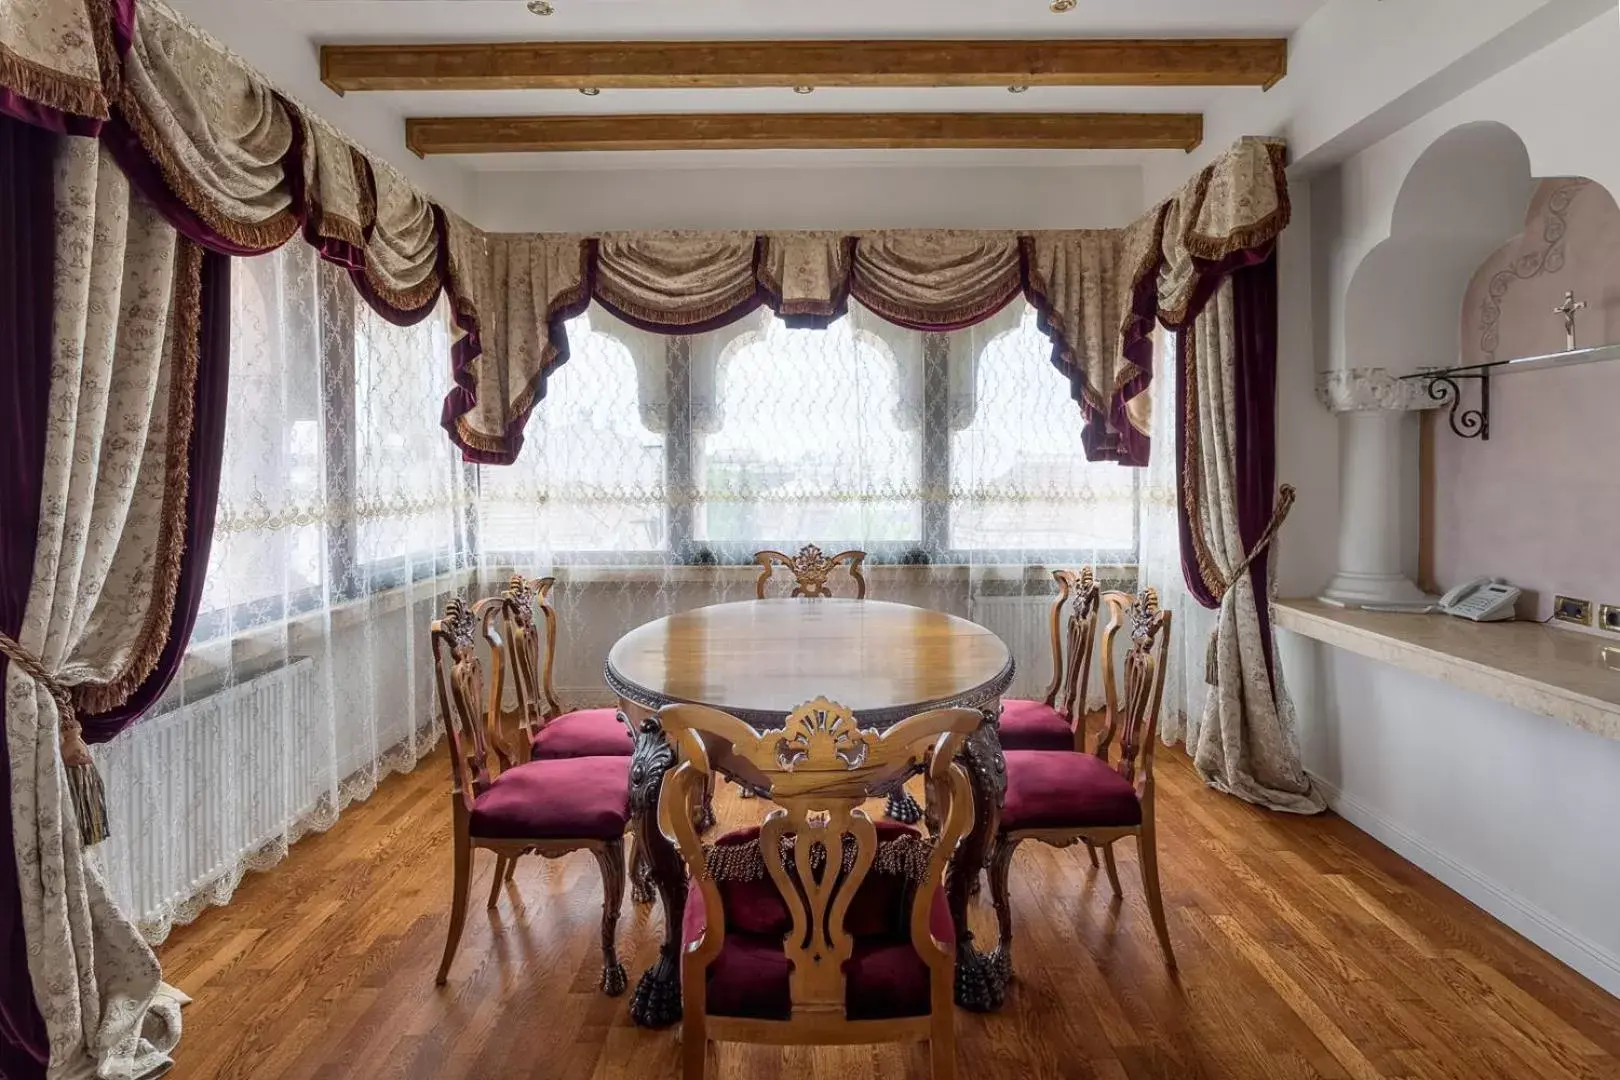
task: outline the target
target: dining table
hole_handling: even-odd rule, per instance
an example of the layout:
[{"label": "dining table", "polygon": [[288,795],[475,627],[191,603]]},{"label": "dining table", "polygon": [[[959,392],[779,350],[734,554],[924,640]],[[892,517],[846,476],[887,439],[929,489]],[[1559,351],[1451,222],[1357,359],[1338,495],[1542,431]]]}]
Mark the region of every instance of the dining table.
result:
[{"label": "dining table", "polygon": [[[801,597],[725,603],[676,613],[641,625],[622,636],[610,650],[604,676],[635,741],[630,768],[630,807],[637,852],[631,883],[640,895],[655,894],[664,914],[664,938],[656,962],[640,977],[631,1002],[632,1017],[640,1026],[665,1027],[681,1019],[679,952],[687,887],[685,863],[658,826],[658,801],[664,777],[678,758],[660,723],[657,710],[672,703],[697,703],[730,713],[763,733],[783,728],[789,712],[821,695],[850,708],[862,728],[880,731],[910,716],[933,708],[962,707],[979,710],[984,722],[966,741],[961,756],[974,791],[974,824],[958,846],[947,873],[947,895],[956,933],[955,999],[963,1008],[988,1012],[1001,1006],[1010,974],[1005,956],[976,949],[967,920],[968,902],[996,832],[1007,779],[998,733],[1001,698],[1013,680],[1015,664],[1007,645],[989,629],[950,613],[879,600]],[[748,777],[727,776],[747,788]]]}]

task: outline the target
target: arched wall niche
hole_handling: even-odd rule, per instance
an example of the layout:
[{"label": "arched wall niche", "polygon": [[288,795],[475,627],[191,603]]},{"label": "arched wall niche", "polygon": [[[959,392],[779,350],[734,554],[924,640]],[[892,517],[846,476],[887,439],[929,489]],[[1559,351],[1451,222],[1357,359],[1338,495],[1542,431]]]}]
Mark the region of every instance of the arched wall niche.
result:
[{"label": "arched wall niche", "polygon": [[1495,122],[1479,122],[1452,128],[1429,145],[1408,171],[1394,203],[1389,234],[1363,257],[1351,277],[1344,299],[1342,354],[1350,367],[1384,367],[1401,373],[1425,366],[1448,366],[1457,363],[1460,352],[1458,313],[1473,274],[1483,260],[1523,229],[1526,210],[1536,189],[1527,148],[1514,130]]}]

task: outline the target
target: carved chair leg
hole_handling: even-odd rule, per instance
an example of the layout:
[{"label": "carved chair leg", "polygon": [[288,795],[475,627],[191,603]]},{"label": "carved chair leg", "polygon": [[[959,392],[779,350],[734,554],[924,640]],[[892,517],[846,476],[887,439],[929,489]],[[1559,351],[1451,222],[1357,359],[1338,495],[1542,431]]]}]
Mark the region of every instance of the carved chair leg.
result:
[{"label": "carved chair leg", "polygon": [[627,989],[627,974],[616,954],[616,931],[622,907],[626,872],[624,846],[621,838],[608,842],[595,852],[603,880],[603,912],[601,928],[601,943],[603,958],[601,990],[609,996],[618,996]]},{"label": "carved chair leg", "polygon": [[464,926],[470,888],[471,851],[471,839],[463,830],[457,829],[455,833],[453,854],[454,868],[452,907],[446,945],[440,967],[435,980],[437,985],[445,985],[450,967],[456,953]]},{"label": "carved chair leg", "polygon": [[1144,891],[1150,913],[1159,942],[1164,953],[1167,967],[1173,972],[1177,966],[1170,939],[1163,905],[1158,874],[1155,836],[1151,826],[1146,826],[1138,834],[1139,861]]},{"label": "carved chair leg", "polygon": [[997,953],[999,963],[1010,973],[1010,953],[1013,935],[1009,888],[1010,866],[1018,841],[1000,837],[997,841],[990,858],[989,871],[991,894],[998,925],[998,938]]},{"label": "carved chair leg", "polygon": [[516,862],[507,856],[497,853],[496,860],[487,907],[491,910],[496,908],[499,900],[501,887],[507,881],[507,872],[509,861]]},{"label": "carved chair leg", "polygon": [[956,1057],[954,1023],[954,1006],[948,1006],[942,1013],[936,1012],[932,1020],[929,1044],[930,1054],[930,1080],[956,1080]]},{"label": "carved chair leg", "polygon": [[1084,841],[1091,867],[1095,869],[1099,867],[1099,861],[1095,844],[1089,840]]},{"label": "carved chair leg", "polygon": [[1122,889],[1119,881],[1112,841],[1103,845],[1103,854],[1107,875],[1115,898],[1122,898]]},{"label": "carved chair leg", "polygon": [[705,1026],[700,1019],[695,1023],[689,1018],[683,1019],[682,1046],[683,1080],[705,1080],[708,1045]]}]

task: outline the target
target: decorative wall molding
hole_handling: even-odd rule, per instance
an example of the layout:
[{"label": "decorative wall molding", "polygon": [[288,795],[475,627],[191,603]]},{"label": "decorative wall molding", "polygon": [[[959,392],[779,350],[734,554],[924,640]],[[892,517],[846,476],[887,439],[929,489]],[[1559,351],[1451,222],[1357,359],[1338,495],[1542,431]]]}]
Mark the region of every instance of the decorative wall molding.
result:
[{"label": "decorative wall molding", "polygon": [[1420,380],[1403,380],[1400,374],[1382,367],[1337,369],[1318,373],[1316,389],[1318,400],[1331,411],[1336,413],[1379,410],[1390,411],[1410,411],[1434,408],[1442,404],[1426,393]]}]

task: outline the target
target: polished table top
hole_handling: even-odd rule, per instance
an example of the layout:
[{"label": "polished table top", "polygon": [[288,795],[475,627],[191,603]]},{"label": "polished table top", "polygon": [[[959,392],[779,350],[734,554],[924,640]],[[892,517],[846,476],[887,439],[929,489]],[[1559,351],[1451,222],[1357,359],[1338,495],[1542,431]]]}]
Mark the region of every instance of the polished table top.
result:
[{"label": "polished table top", "polygon": [[826,598],[745,601],[700,608],[655,620],[628,633],[613,646],[606,665],[609,685],[623,698],[652,709],[675,701],[705,704],[734,714],[755,725],[778,725],[794,707],[822,695],[850,708],[865,726],[884,727],[924,709],[949,704],[989,708],[1012,681],[1013,661],[1002,639],[983,627],[947,613],[882,601]]}]

